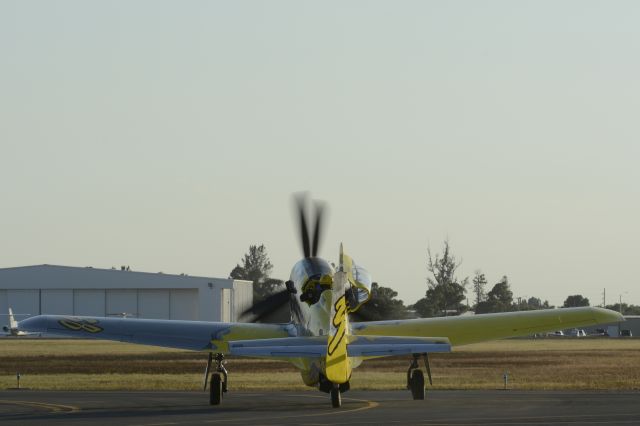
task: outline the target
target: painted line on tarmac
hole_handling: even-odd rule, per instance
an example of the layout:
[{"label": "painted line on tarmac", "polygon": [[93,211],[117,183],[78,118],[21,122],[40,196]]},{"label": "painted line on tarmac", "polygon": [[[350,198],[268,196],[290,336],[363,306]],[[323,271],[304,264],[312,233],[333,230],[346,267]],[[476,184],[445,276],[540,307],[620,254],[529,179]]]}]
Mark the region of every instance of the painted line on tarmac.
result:
[{"label": "painted line on tarmac", "polygon": [[[327,413],[319,414],[322,415],[330,415],[342,413],[362,411],[378,407],[379,403],[374,401],[361,399],[351,398],[342,398],[342,400],[361,402],[368,404],[364,407],[360,407],[355,409],[344,410]],[[326,399],[326,397],[319,395],[308,395],[297,394],[293,395],[287,395],[293,397],[302,397]],[[311,416],[310,414],[306,416]]]},{"label": "painted line on tarmac", "polygon": [[[216,423],[245,423],[255,421],[270,421],[294,418],[318,417],[358,412],[378,407],[380,404],[374,401],[352,398],[341,398],[345,401],[352,401],[365,403],[366,405],[357,408],[349,409],[339,409],[334,411],[303,414],[298,414],[282,416],[277,416],[273,417],[265,415],[258,417],[247,418],[249,417],[195,421],[198,423],[205,423],[209,424]],[[131,426],[150,426],[171,425],[190,424],[194,422],[189,421],[188,422],[166,423],[137,424]],[[307,395],[293,394],[285,396],[289,397],[304,398],[320,398],[325,399],[325,397],[318,395]]]},{"label": "painted line on tarmac", "polygon": [[30,407],[35,408],[42,408],[50,410],[52,412],[68,412],[66,413],[76,412],[81,410],[79,407],[75,406],[56,404],[37,402],[29,401],[7,400],[0,400],[0,404],[9,405],[17,405]]},{"label": "painted line on tarmac", "polygon": [[[202,423],[236,422],[241,422],[263,420],[267,420],[269,421],[293,418],[319,417],[358,412],[378,407],[379,403],[374,401],[352,398],[342,398],[343,400],[359,402],[365,403],[365,406],[352,409],[339,409],[334,411],[304,414],[299,414],[282,416],[270,417],[263,416],[254,418],[230,419],[223,419],[206,421]],[[292,394],[285,396],[300,398],[317,398],[326,399],[326,397],[318,395],[310,395]]]}]

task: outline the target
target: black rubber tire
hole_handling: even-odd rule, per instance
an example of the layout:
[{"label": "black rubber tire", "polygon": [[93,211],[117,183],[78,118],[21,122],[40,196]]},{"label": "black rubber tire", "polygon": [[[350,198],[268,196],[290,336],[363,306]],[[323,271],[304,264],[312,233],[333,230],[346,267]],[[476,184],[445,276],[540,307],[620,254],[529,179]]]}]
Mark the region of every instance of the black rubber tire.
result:
[{"label": "black rubber tire", "polygon": [[223,383],[220,374],[215,373],[211,375],[210,386],[210,405],[220,405],[222,399],[223,391],[222,393]]},{"label": "black rubber tire", "polygon": [[333,387],[330,392],[332,405],[333,408],[340,408],[341,406],[341,393],[339,389],[340,388]]},{"label": "black rubber tire", "polygon": [[425,400],[425,386],[424,375],[421,369],[417,369],[412,371],[410,381],[410,385],[412,396],[414,400]]}]

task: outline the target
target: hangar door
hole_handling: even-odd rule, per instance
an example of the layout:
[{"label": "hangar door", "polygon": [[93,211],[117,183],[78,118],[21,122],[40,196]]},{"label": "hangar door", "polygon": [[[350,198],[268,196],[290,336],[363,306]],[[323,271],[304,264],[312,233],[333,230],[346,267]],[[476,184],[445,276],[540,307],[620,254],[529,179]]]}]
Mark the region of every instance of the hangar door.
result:
[{"label": "hangar door", "polygon": [[[40,294],[39,290],[18,290],[9,289],[5,290],[0,290],[0,314],[8,314],[8,308],[11,307],[15,315],[17,320],[21,320],[29,316],[40,315]],[[4,325],[5,321],[0,321]]]},{"label": "hangar door", "polygon": [[198,291],[194,289],[124,289],[120,290],[107,290],[107,315],[118,315],[123,313],[140,318],[157,319],[198,320]]},{"label": "hangar door", "polygon": [[153,319],[170,319],[170,290],[166,289],[142,289],[138,291],[138,310],[140,318]]},{"label": "hangar door", "polygon": [[73,290],[69,289],[42,289],[40,292],[41,314],[62,315],[74,315],[74,297]]},{"label": "hangar door", "polygon": [[231,293],[231,289],[227,288],[223,288],[221,296],[221,321],[226,322],[231,322],[232,314],[232,307],[231,300],[232,296]]},{"label": "hangar door", "polygon": [[125,316],[138,317],[137,289],[106,289],[106,316]]},{"label": "hangar door", "polygon": [[170,289],[170,319],[183,320],[197,320],[199,319],[198,289]]},{"label": "hangar door", "polygon": [[106,314],[105,310],[106,306],[106,294],[104,289],[74,289],[74,315],[85,316],[95,316],[104,317]]},{"label": "hangar door", "polygon": [[[49,289],[17,290],[0,290],[0,314],[6,314],[10,306],[16,315],[16,319],[21,320],[28,316],[43,314],[101,316],[120,316],[124,314],[132,317],[158,319],[199,320],[199,312],[198,289]],[[0,315],[0,326],[5,323]]]}]

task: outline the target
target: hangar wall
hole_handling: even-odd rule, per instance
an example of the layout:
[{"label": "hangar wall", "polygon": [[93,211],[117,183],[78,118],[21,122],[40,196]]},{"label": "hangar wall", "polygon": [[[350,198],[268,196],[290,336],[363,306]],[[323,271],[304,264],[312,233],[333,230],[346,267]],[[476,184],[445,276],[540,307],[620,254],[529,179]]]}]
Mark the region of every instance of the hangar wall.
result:
[{"label": "hangar wall", "polygon": [[47,314],[100,316],[116,316],[127,315],[140,318],[218,321],[237,321],[238,314],[252,304],[252,286],[250,282],[238,280],[188,276],[90,268],[82,268],[48,265],[0,269],[0,312],[6,312],[10,306],[16,314],[30,315]]},{"label": "hangar wall", "polygon": [[[0,312],[6,312],[10,306],[13,311],[22,315],[52,314],[59,315],[98,316],[119,316],[128,315],[141,318],[162,319],[199,320],[198,289],[192,289],[53,289],[24,290],[6,289],[0,289]],[[230,315],[223,315],[219,320],[225,320],[230,321]]]},{"label": "hangar wall", "polygon": [[585,327],[585,331],[589,334],[595,333],[597,329],[603,329],[608,331],[612,337],[618,337],[619,332],[622,330],[630,330],[634,337],[640,337],[640,316],[636,315],[624,315],[625,321],[623,322],[618,322],[602,324],[596,325],[598,326]]}]

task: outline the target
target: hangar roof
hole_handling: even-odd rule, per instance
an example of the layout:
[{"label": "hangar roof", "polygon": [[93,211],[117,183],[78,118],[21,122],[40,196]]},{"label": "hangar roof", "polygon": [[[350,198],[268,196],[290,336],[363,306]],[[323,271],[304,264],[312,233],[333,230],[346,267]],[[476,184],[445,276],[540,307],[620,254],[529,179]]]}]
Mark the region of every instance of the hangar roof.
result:
[{"label": "hangar roof", "polygon": [[156,273],[152,272],[135,271],[123,266],[119,269],[114,267],[110,268],[95,268],[91,266],[81,267],[59,265],[43,264],[38,265],[31,265],[12,267],[4,268],[0,268],[0,273],[7,271],[12,271],[46,269],[55,269],[73,271],[98,271],[112,273],[118,273],[125,272],[139,274],[154,275],[152,276],[164,275],[170,277],[205,279],[220,279],[220,278],[196,276],[192,276],[187,274],[169,274],[161,272]]},{"label": "hangar roof", "polygon": [[75,267],[45,264],[7,268],[0,268],[0,289],[75,288],[201,288],[205,287],[214,288],[233,288],[237,285],[251,285],[249,281],[236,280],[228,278],[219,278],[145,272],[117,269],[105,269],[89,267]]}]

